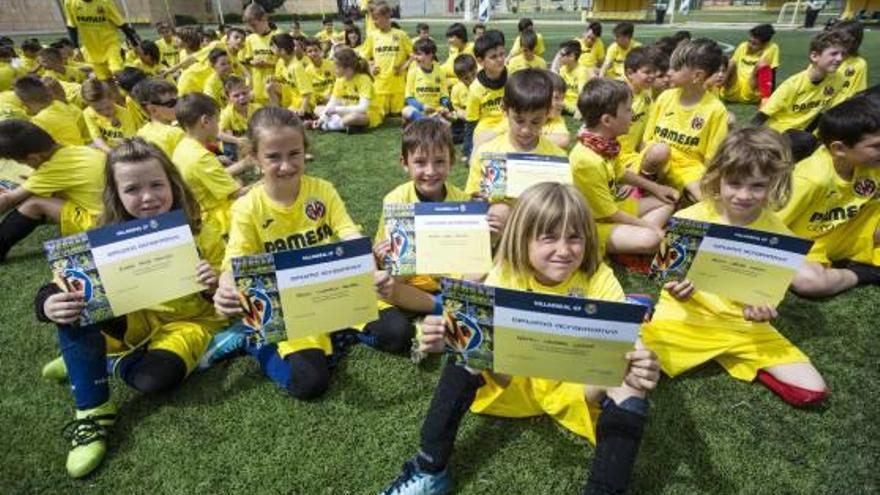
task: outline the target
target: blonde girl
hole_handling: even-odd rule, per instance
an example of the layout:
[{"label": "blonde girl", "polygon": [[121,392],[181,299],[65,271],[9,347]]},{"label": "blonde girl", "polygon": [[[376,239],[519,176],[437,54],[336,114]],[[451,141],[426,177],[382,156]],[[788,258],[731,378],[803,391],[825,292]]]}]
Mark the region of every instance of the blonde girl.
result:
[{"label": "blonde girl", "polygon": [[[625,356],[630,365],[621,387],[606,389],[545,379],[503,375],[471,369],[449,360],[443,370],[422,430],[419,454],[405,463],[403,472],[384,493],[389,494],[416,493],[423,494],[446,493],[451,487],[451,477],[448,465],[460,422],[469,408],[475,413],[516,418],[549,415],[566,428],[594,443],[600,438],[599,450],[613,450],[618,459],[614,468],[592,478],[625,491],[647,410],[646,393],[655,387],[659,376],[659,366],[655,354],[638,346]],[[516,203],[499,245],[494,266],[485,280],[485,284],[506,289],[525,290],[565,296],[623,301],[624,294],[611,269],[601,262],[595,224],[584,199],[574,187],[555,183],[541,183],[528,188]],[[419,347],[426,352],[443,351],[444,319],[440,315],[425,318]]]},{"label": "blonde girl", "polygon": [[218,233],[201,224],[199,207],[176,168],[159,148],[139,138],[122,140],[108,155],[105,168],[104,210],[99,220],[99,225],[112,225],[129,220],[150,218],[177,209],[182,210],[189,221],[203,259],[197,265],[197,280],[205,287],[204,291],[163,303],[158,306],[92,325],[76,325],[77,320],[86,302],[81,291],[63,292],[57,285],[49,284],[39,290],[35,300],[39,320],[56,324],[62,357],[51,362],[42,370],[45,377],[55,379],[69,378],[76,406],[76,418],[64,428],[72,442],[66,465],[70,477],[79,478],[93,471],[101,463],[106,451],[106,436],[116,417],[116,406],[109,400],[108,367],[130,386],[145,394],[163,392],[178,387],[193,369],[210,341],[212,334],[226,325],[226,320],[217,316],[208,300],[217,286],[217,269],[223,255],[223,243]]},{"label": "blonde girl", "polygon": [[[701,290],[687,279],[669,282],[665,285],[651,322],[643,328],[644,343],[658,353],[664,372],[672,378],[714,359],[733,377],[748,382],[756,379],[793,406],[808,406],[822,402],[828,393],[826,384],[807,356],[775,329],[770,322],[778,316],[777,309],[769,305],[750,306]],[[791,191],[793,165],[789,149],[776,131],[744,128],[730,133],[722,143],[700,183],[704,200],[677,213],[678,218],[738,226],[778,234],[793,235],[773,212],[788,201]]]}]

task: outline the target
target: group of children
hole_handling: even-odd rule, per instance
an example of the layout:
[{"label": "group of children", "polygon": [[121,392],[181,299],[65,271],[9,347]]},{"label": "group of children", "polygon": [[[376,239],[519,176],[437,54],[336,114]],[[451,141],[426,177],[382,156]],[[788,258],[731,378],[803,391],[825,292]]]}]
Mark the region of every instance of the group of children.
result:
[{"label": "group of children", "polygon": [[[44,377],[71,382],[76,408],[66,469],[73,478],[90,474],[104,458],[108,431],[116,416],[106,379],[112,373],[143,393],[172,390],[193,371],[237,352],[252,356],[269,379],[298,399],[318,398],[327,390],[334,365],[354,341],[389,353],[442,353],[445,327],[437,277],[393,277],[383,268],[390,248],[381,219],[374,243],[379,319],[360,328],[263,345],[249,339],[231,269],[233,257],[309,247],[363,236],[332,183],[307,175],[308,130],[349,131],[379,126],[388,115],[400,114],[404,121],[400,162],[410,180],[388,192],[383,203],[489,201],[482,186],[484,162],[504,152],[568,157],[574,184],[539,183],[514,200],[491,201],[487,215],[493,241],[494,265],[488,273],[466,276],[495,287],[619,301],[627,298],[606,261],[656,253],[671,216],[799,236],[816,241],[791,288],[805,296],[832,296],[856,285],[880,283],[880,96],[865,90],[867,67],[858,53],[863,28],[856,22],[843,22],[812,37],[808,68],[774,88],[779,55],[770,25],[756,26],[728,60],[717,42],[680,33],[646,46],[635,41],[633,24],[619,23],[606,50],[598,23],[590,23],[581,37],[564,43],[548,65],[543,38],[525,18],[509,53],[502,32],[483,28],[472,43],[464,24],[452,24],[446,32],[450,55],[442,65],[426,25],[413,40],[392,25],[390,8],[381,0],[369,1],[366,36],[351,23],[340,35],[329,21],[313,39],[304,37],[295,22],[291,34],[278,32],[258,3],[247,6],[243,18],[251,33],[229,26],[219,39],[197,29],[159,25],[157,42],[140,41],[109,0],[66,1],[72,43],[59,42],[48,48],[0,45],[0,158],[24,164],[21,186],[0,192],[0,259],[44,221],[58,222],[62,235],[183,209],[202,256],[196,270],[204,291],[95,325],[76,325],[84,296],[47,283],[36,295],[37,319],[56,324],[61,356],[44,367]],[[626,355],[627,372],[619,387],[608,388],[474,370],[450,361],[444,366],[422,429],[418,450],[383,494],[445,494],[453,488],[449,466],[459,424],[467,411],[505,417],[548,415],[597,446],[584,493],[621,493],[626,490],[648,413],[647,394],[658,385],[660,370],[672,377],[714,359],[740,381],[758,380],[791,405],[808,406],[823,402],[829,388],[808,357],[771,325],[776,307],[743,305],[680,280],[667,283],[634,349]],[[723,100],[760,104],[752,126],[735,127]],[[449,181],[459,141],[469,171],[464,189]],[[136,57],[130,66],[119,49],[116,28],[123,30]],[[573,115],[583,123],[574,137],[569,134],[563,115]],[[71,55],[79,42],[83,66]]]}]

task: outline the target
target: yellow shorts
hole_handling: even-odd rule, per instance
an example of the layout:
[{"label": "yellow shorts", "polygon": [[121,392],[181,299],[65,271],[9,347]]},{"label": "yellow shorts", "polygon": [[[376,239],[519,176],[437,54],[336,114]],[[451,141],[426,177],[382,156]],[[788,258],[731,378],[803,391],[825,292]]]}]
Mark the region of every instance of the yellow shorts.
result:
[{"label": "yellow shorts", "polygon": [[[375,95],[378,107],[381,111],[382,115],[395,114],[400,114],[404,107],[405,95],[403,91],[387,94],[381,94],[377,92]],[[371,118],[371,124],[372,122],[372,116]]]},{"label": "yellow shorts", "polygon": [[748,103],[758,103],[760,100],[760,94],[745,81],[736,78],[730,88],[724,88],[722,91],[722,99],[727,102]]},{"label": "yellow shorts", "polygon": [[383,123],[384,119],[384,114],[380,113],[380,112],[372,110],[368,112],[369,123],[368,124],[368,128],[373,128],[377,127]]},{"label": "yellow shorts", "polygon": [[113,73],[122,70],[124,64],[118,45],[107,49],[101,62],[90,60],[88,52],[84,52],[85,61],[92,66],[95,76],[101,80],[110,80]]},{"label": "yellow shorts", "polygon": [[600,411],[598,407],[587,403],[584,394],[586,385],[542,379],[516,376],[511,378],[511,382],[505,388],[497,383],[489,372],[482,372],[487,385],[480,388],[470,410],[475,413],[510,418],[521,418],[548,415],[567,429],[587,439],[591,444],[595,444],[595,425]]},{"label": "yellow shorts", "polygon": [[[620,224],[600,222],[596,222],[597,229],[600,245],[600,259],[604,257],[606,250],[607,242],[613,229]],[[639,200],[634,196],[635,188],[633,188],[629,195],[625,198],[616,202],[619,210],[634,216],[638,216],[639,206]]]},{"label": "yellow shorts", "polygon": [[657,353],[663,371],[671,378],[714,359],[733,377],[745,381],[753,381],[759,370],[778,365],[810,362],[809,358],[769,324],[762,325],[760,330],[743,331],[731,330],[725,327],[686,325],[679,321],[663,320],[655,320],[643,325],[641,337],[645,347]]},{"label": "yellow shorts", "polygon": [[333,351],[332,343],[329,334],[296,339],[291,339],[284,341],[278,343],[278,354],[283,358],[292,353],[308,349],[319,349],[324,351],[325,355],[331,355]]},{"label": "yellow shorts", "polygon": [[874,241],[875,232],[880,228],[880,201],[874,201],[863,207],[855,217],[828,233],[815,239],[815,242],[807,256],[807,260],[829,266],[835,261],[848,260],[880,266],[880,246],[876,245]]},{"label": "yellow shorts", "polygon": [[127,321],[130,328],[126,331],[125,342],[120,341],[112,337],[105,335],[108,355],[124,355],[144,345],[149,350],[164,350],[172,353],[181,358],[187,366],[187,373],[192,371],[206,350],[214,333],[227,325],[225,320],[176,321],[157,324],[154,318],[138,316],[144,313],[136,313],[129,316]]},{"label": "yellow shorts", "polygon": [[619,154],[618,160],[627,168],[637,173],[641,170],[640,167],[646,153],[648,147],[646,146],[640,151],[636,151]]},{"label": "yellow shorts", "polygon": [[229,207],[231,203],[226,207],[220,207],[202,211],[202,221],[206,224],[210,224],[224,239],[228,239],[229,231],[231,227],[231,213]]},{"label": "yellow shorts", "polygon": [[86,231],[96,226],[97,222],[97,217],[91,214],[84,208],[71,201],[65,201],[61,207],[59,220],[61,235],[66,236]]},{"label": "yellow shorts", "polygon": [[695,160],[681,159],[677,159],[675,150],[673,149],[672,156],[667,164],[660,173],[661,178],[663,182],[679,191],[684,190],[687,185],[700,180],[704,174],[706,169],[703,164]]}]

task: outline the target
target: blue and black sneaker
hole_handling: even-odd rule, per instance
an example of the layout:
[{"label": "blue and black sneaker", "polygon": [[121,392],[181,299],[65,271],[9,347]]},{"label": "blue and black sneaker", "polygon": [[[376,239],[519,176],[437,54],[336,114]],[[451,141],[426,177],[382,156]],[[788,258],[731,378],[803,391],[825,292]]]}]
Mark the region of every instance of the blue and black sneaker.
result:
[{"label": "blue and black sneaker", "polygon": [[438,473],[429,473],[421,470],[414,459],[405,462],[402,473],[398,477],[388,488],[380,493],[380,495],[443,495],[451,492],[452,488],[452,477],[448,467]]},{"label": "blue and black sneaker", "polygon": [[244,354],[248,345],[248,332],[245,326],[240,324],[236,324],[214,335],[205,352],[202,356],[197,366],[197,370],[202,371],[223,360],[239,355]]}]

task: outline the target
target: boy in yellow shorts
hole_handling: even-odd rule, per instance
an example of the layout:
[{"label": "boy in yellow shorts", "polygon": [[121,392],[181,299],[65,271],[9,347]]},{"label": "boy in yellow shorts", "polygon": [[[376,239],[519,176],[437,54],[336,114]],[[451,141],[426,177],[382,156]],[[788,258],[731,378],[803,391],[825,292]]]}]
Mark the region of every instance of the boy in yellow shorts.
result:
[{"label": "boy in yellow shorts", "polygon": [[583,87],[592,76],[590,72],[586,67],[579,65],[578,60],[581,53],[580,43],[574,40],[570,40],[562,43],[558,54],[559,68],[558,74],[565,80],[567,87],[564,100],[564,104],[565,112],[569,115],[577,115],[577,108],[578,97]]},{"label": "boy in yellow shorts", "polygon": [[436,53],[436,45],[432,39],[422,39],[415,43],[413,57],[417,63],[408,71],[405,98],[406,105],[403,110],[402,116],[406,122],[419,120],[425,117],[437,117],[449,121],[452,116],[452,105],[449,97],[448,80],[443,67],[434,61]]},{"label": "boy in yellow shorts", "polygon": [[669,158],[664,164],[652,159],[641,162],[641,174],[652,181],[657,180],[679,191],[685,190],[695,200],[701,199],[699,181],[705,170],[705,163],[712,158],[728,130],[728,118],[726,109],[718,98],[706,90],[705,81],[719,70],[723,56],[722,50],[715,41],[703,38],[698,40],[681,42],[671,56],[671,84],[675,87],[661,93],[651,108],[645,127],[644,141],[646,153],[660,156],[668,153]]},{"label": "boy in yellow shorts", "polygon": [[498,30],[489,30],[475,43],[474,52],[477,62],[482,68],[477,74],[476,80],[469,87],[468,102],[466,108],[466,119],[462,152],[464,157],[470,157],[475,137],[479,136],[481,132],[491,130],[503,122],[504,114],[502,103],[508,75],[505,65],[505,42],[504,35]]},{"label": "boy in yellow shorts", "polygon": [[613,32],[616,41],[610,45],[605,55],[604,61],[599,72],[599,77],[605,77],[619,79],[623,78],[624,72],[624,65],[625,59],[630,50],[642,44],[633,39],[634,31],[634,24],[627,22],[621,22],[614,27]]},{"label": "boy in yellow shorts", "polygon": [[818,133],[823,145],[808,158],[798,163],[795,168],[792,198],[779,212],[779,216],[796,235],[816,241],[791,286],[794,291],[805,296],[819,297],[834,295],[859,284],[880,284],[880,97],[861,95],[844,102],[825,112],[820,119]]},{"label": "boy in yellow shorts", "polygon": [[412,45],[410,39],[405,32],[391,27],[391,9],[388,4],[383,1],[378,1],[373,4],[370,12],[375,23],[376,29],[371,31],[366,37],[362,52],[371,65],[371,71],[374,78],[374,85],[378,105],[384,114],[400,114],[404,106],[404,94],[407,63],[412,53]]},{"label": "boy in yellow shorts", "polygon": [[264,104],[268,103],[268,96],[266,92],[266,83],[274,74],[277,60],[271,48],[271,38],[280,31],[273,30],[269,23],[268,13],[257,3],[251,3],[244,10],[243,20],[252,31],[245,39],[243,58],[249,69],[252,79],[251,83],[253,90],[254,98],[257,103]]},{"label": "boy in yellow shorts", "polygon": [[309,38],[304,41],[306,55],[307,59],[303,61],[306,75],[311,81],[313,93],[312,102],[312,108],[317,106],[326,104],[329,100],[336,78],[336,69],[332,60],[325,59],[321,51],[320,44],[315,38]]},{"label": "boy in yellow shorts", "polygon": [[121,30],[131,45],[136,47],[139,43],[139,38],[135,31],[124,19],[113,0],[64,0],[64,9],[67,29],[72,42],[80,47],[85,61],[92,65],[95,75],[102,80],[110,79],[112,73],[121,70],[123,66],[120,43],[116,31]]},{"label": "boy in yellow shorts", "polygon": [[0,215],[10,212],[0,223],[0,262],[4,261],[7,254],[14,245],[28,236],[41,222],[48,221],[59,223],[62,235],[68,235],[87,230],[93,226],[95,218],[101,213],[104,184],[104,153],[88,146],[61,146],[45,131],[35,124],[20,120],[7,120],[0,122],[0,159],[11,159],[31,167],[35,170],[22,185],[0,195]]},{"label": "boy in yellow shorts", "polygon": [[749,29],[749,40],[740,43],[734,51],[727,68],[722,96],[725,101],[748,103],[755,103],[766,100],[772,93],[775,80],[776,71],[779,66],[779,46],[771,41],[775,33],[773,26],[769,24],[761,24]]}]

